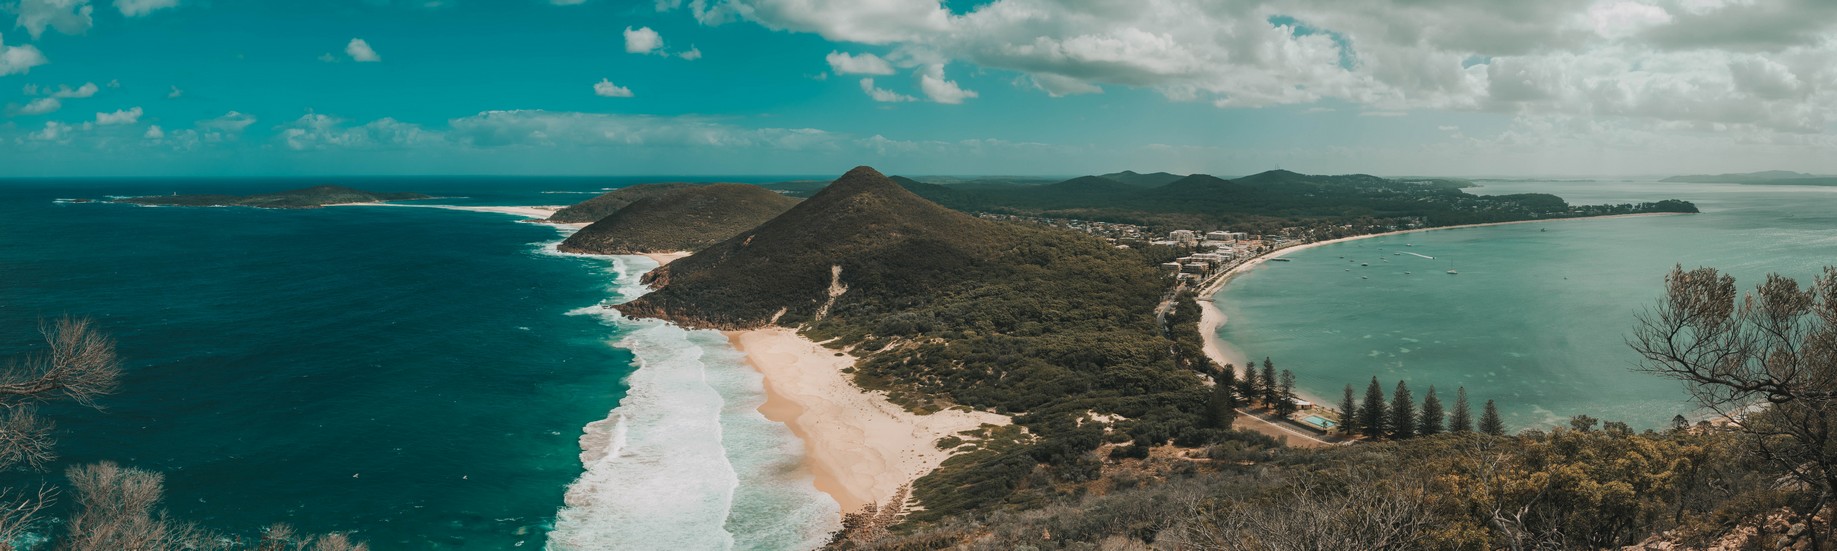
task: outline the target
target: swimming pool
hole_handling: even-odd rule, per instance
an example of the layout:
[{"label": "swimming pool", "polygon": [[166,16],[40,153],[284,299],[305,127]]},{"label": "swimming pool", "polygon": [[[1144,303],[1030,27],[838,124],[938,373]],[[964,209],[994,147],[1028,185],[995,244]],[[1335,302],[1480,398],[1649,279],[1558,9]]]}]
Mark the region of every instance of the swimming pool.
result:
[{"label": "swimming pool", "polygon": [[1334,421],[1330,420],[1318,415],[1308,415],[1300,420],[1307,424],[1324,430],[1333,428],[1338,424]]}]

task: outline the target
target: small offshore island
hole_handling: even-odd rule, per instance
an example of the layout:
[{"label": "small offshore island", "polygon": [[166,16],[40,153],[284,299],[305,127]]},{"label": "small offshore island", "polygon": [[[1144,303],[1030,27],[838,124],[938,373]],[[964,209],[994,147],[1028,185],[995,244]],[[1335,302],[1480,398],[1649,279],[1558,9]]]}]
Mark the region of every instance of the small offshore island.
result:
[{"label": "small offshore island", "polygon": [[416,193],[378,193],[331,185],[322,185],[302,189],[249,195],[193,194],[115,198],[110,202],[150,206],[218,207],[234,206],[277,209],[307,209],[346,204],[363,204],[396,201],[432,199],[432,196]]}]

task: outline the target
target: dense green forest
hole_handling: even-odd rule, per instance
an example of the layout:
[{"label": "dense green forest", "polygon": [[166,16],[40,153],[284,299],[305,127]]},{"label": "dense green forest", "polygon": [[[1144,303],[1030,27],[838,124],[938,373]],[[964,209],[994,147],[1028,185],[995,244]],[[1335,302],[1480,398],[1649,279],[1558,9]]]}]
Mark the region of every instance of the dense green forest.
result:
[{"label": "dense green forest", "polygon": [[637,199],[569,236],[558,246],[563,252],[598,254],[636,254],[652,252],[697,251],[753,228],[791,208],[798,200],[754,185],[740,184],[710,184],[675,188],[660,194]]},{"label": "dense green forest", "polygon": [[426,195],[415,193],[381,193],[358,190],[346,187],[326,185],[280,192],[238,196],[239,195],[197,194],[137,197],[114,199],[113,202],[161,206],[242,206],[262,208],[315,208],[327,205],[346,203],[367,203],[431,198]]}]

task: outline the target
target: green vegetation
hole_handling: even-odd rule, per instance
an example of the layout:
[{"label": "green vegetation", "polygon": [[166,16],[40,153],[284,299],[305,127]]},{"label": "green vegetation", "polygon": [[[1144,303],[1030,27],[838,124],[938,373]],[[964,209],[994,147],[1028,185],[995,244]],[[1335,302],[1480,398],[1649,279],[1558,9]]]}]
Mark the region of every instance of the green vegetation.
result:
[{"label": "green vegetation", "polygon": [[635,254],[653,252],[696,251],[728,239],[783,213],[797,203],[796,199],[754,185],[738,184],[712,184],[677,188],[638,199],[571,235],[558,246],[564,252],[599,254]]},{"label": "green vegetation", "polygon": [[364,191],[338,186],[326,185],[287,191],[243,196],[210,194],[153,196],[114,199],[112,202],[154,206],[240,206],[262,208],[280,208],[293,209],[316,208],[328,205],[348,203],[365,203],[425,199],[432,197],[416,193],[380,193]]},{"label": "green vegetation", "polygon": [[1376,228],[1420,227],[1647,212],[1697,212],[1694,204],[1673,200],[1636,204],[1577,206],[1549,194],[1474,195],[1463,191],[1471,182],[1443,179],[1389,179],[1366,175],[1320,176],[1277,170],[1230,180],[1199,174],[1148,185],[1174,175],[1119,173],[1103,176],[1087,176],[1044,186],[982,185],[942,185],[895,178],[912,192],[949,207],[965,211],[1068,218],[1179,228],[1230,228],[1261,234],[1271,234],[1296,227],[1313,239],[1327,239],[1371,231]]},{"label": "green vegetation", "polygon": [[[1732,434],[1684,430],[1637,434],[1627,430],[1557,430],[1509,436],[1446,434],[1409,440],[1315,449],[1258,449],[1233,442],[1213,446],[1204,457],[1160,460],[1161,467],[1141,476],[1125,470],[1133,460],[1108,468],[1113,477],[1136,481],[1057,496],[1023,510],[957,516],[908,528],[855,549],[1214,549],[1237,550],[1316,549],[1404,550],[1601,549],[1635,544],[1664,531],[1673,548],[1707,548],[1734,527],[1782,502],[1782,492],[1735,446]],[[1774,533],[1752,539],[1756,548],[1772,548]]]},{"label": "green vegetation", "polygon": [[689,183],[650,183],[629,186],[608,192],[574,205],[558,210],[547,219],[551,222],[562,223],[591,223],[596,222],[638,200],[662,195],[674,191],[698,185]]}]

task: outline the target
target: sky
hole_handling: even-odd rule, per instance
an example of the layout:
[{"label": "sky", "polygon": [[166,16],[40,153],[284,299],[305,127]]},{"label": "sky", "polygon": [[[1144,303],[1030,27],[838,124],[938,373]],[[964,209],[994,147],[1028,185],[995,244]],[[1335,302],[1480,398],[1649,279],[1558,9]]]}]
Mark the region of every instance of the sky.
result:
[{"label": "sky", "polygon": [[1070,175],[1124,170],[1241,175],[1279,168],[1311,173],[1476,176],[1657,175],[1778,169],[1837,174],[1837,1],[1821,0],[246,0],[0,0],[0,177],[74,176],[567,175],[818,175],[867,164],[891,173]]}]

